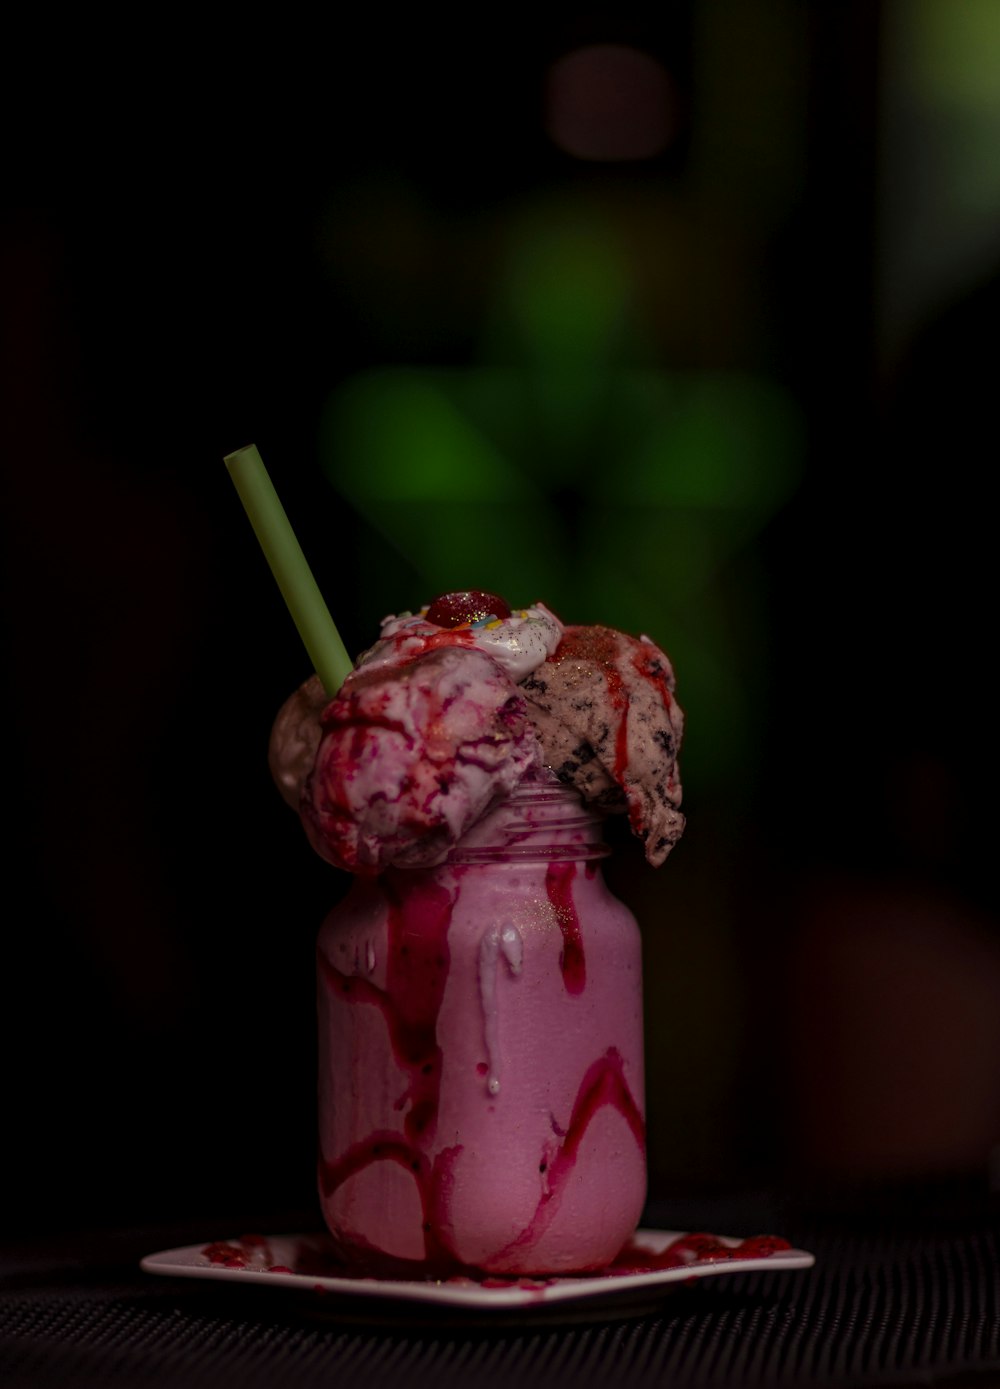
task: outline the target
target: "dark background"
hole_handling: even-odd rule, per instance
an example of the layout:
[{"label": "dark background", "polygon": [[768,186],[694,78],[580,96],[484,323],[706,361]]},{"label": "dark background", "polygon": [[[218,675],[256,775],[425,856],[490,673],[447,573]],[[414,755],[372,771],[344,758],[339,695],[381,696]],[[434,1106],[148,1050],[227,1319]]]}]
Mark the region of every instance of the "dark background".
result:
[{"label": "dark background", "polygon": [[[751,558],[767,618],[758,644],[733,624],[736,665],[754,692],[753,759],[712,762],[715,711],[685,697],[682,634],[653,633],[674,656],[691,732],[687,837],[658,876],[623,842],[611,878],[640,915],[647,943],[651,1184],[654,1195],[798,1182],[927,1181],[959,1171],[987,1183],[1000,1132],[1000,944],[993,856],[995,838],[993,400],[996,378],[997,282],[976,265],[880,350],[878,210],[889,174],[877,158],[886,109],[887,6],[876,4],[726,6],[687,0],[644,12],[563,9],[473,28],[391,20],[247,26],[221,46],[196,28],[8,34],[4,98],[8,153],[0,234],[2,302],[3,642],[8,795],[3,1028],[4,1224],[23,1229],[193,1217],[225,1232],[230,1220],[313,1209],[314,930],[346,884],[316,858],[268,779],[265,739],[275,712],[309,667],[220,460],[250,440],[259,446],[351,652],[368,644],[383,612],[428,600],[420,571],[337,486],[320,445],[325,405],[348,377],[388,365],[460,370],[478,363],[491,279],[490,237],[516,205],[576,196],[639,208],[646,266],[697,245],[696,275],[677,274],[651,302],[644,362],[665,373],[739,372],[776,385],[801,420],[798,486],[749,538],[719,582],[737,595]],[[560,55],[591,42],[627,43],[655,56],[670,74],[677,105],[673,138],[660,155],[616,164],[573,159],[545,133],[546,76]],[[577,483],[560,482],[561,513],[571,514]],[[403,203],[358,193],[406,188]]]}]

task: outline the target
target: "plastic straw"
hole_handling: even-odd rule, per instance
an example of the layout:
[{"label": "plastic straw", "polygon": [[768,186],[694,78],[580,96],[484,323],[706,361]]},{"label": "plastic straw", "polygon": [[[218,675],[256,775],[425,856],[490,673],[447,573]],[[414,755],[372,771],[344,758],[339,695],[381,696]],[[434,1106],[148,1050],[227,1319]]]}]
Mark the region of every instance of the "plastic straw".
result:
[{"label": "plastic straw", "polygon": [[335,694],[353,665],[318,587],[255,445],[251,444],[225,456],[226,465],[312,663],[328,696]]}]

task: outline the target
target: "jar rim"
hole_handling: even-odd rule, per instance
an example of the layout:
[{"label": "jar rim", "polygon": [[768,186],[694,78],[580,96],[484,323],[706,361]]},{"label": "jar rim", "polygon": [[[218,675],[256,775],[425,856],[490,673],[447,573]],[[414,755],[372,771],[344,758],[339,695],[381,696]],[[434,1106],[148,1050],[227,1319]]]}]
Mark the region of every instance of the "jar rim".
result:
[{"label": "jar rim", "polygon": [[448,865],[498,864],[520,864],[536,862],[588,861],[607,858],[613,850],[606,842],[594,842],[556,845],[490,846],[461,848],[457,847],[451,851],[445,861]]},{"label": "jar rim", "polygon": [[588,813],[595,813],[585,802],[576,787],[560,779],[551,768],[545,766],[529,771],[505,797],[507,801],[521,798],[538,799],[548,798],[559,799],[571,799],[579,803],[580,807]]}]

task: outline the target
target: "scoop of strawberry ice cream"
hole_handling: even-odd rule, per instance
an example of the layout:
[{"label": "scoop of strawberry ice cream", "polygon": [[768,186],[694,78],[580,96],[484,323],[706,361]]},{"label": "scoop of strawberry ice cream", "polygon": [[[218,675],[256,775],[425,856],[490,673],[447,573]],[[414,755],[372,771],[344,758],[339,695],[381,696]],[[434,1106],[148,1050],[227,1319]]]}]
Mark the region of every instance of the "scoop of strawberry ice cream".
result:
[{"label": "scoop of strawberry ice cream", "polygon": [[540,752],[523,699],[513,681],[489,655],[474,649],[445,645],[401,664],[355,669],[321,716],[322,733],[311,771],[302,788],[300,808],[307,835],[321,857],[353,873],[380,873],[390,866],[421,867],[443,862],[454,843],[498,798],[510,792],[540,760]]},{"label": "scoop of strawberry ice cream", "polygon": [[655,866],[662,863],[684,829],[677,755],[683,730],[683,715],[674,698],[675,677],[668,657],[646,637],[637,638],[604,626],[567,626],[553,655],[521,682],[518,688],[528,700],[529,716],[543,747],[543,760],[562,781],[574,786],[585,800],[607,811],[627,810],[633,832],[643,841],[647,860]]}]

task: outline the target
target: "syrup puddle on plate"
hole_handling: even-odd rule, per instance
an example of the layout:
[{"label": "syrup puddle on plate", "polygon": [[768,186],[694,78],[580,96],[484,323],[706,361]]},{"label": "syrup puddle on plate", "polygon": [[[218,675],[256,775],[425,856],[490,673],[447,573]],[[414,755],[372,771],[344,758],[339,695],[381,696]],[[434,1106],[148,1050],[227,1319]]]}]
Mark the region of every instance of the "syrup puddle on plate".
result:
[{"label": "syrup puddle on plate", "polygon": [[810,1252],[790,1247],[785,1240],[768,1235],[739,1238],[700,1233],[640,1229],[610,1267],[599,1272],[565,1276],[458,1276],[440,1280],[413,1278],[377,1278],[348,1273],[337,1260],[330,1241],[322,1234],[268,1236],[252,1234],[162,1251],[143,1257],[140,1267],[150,1274],[244,1282],[365,1300],[377,1300],[481,1311],[523,1310],[568,1303],[621,1304],[664,1290],[670,1286],[725,1274],[805,1270],[816,1262]]}]

